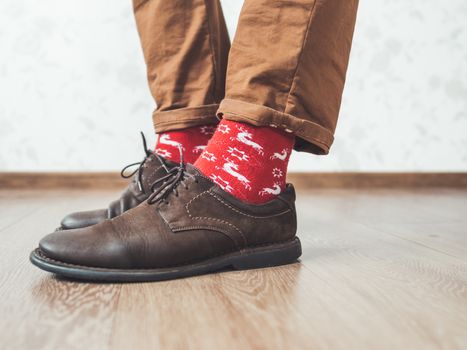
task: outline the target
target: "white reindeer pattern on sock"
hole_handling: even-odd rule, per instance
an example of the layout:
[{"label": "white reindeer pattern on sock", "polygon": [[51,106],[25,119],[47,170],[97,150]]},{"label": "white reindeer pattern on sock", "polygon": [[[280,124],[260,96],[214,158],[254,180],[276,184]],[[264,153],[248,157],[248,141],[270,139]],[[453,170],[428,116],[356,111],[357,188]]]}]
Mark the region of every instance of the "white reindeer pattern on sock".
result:
[{"label": "white reindeer pattern on sock", "polygon": [[210,162],[213,162],[218,159],[217,158],[213,153],[207,151],[203,151],[203,152],[200,157],[204,159],[205,159]]},{"label": "white reindeer pattern on sock", "polygon": [[214,174],[213,174],[209,177],[224,190],[228,192],[232,192],[233,188],[230,185],[228,181],[224,180],[221,176]]},{"label": "white reindeer pattern on sock", "polygon": [[217,131],[221,132],[223,134],[228,134],[230,131],[230,129],[228,125],[221,124],[217,127]]},{"label": "white reindeer pattern on sock", "polygon": [[277,168],[273,168],[272,171],[272,173],[273,177],[277,178],[281,178],[283,175],[283,173],[281,169]]},{"label": "white reindeer pattern on sock", "polygon": [[[252,140],[251,141],[252,136],[253,135],[246,130],[240,127],[238,129],[239,131],[237,135],[236,140],[246,145],[251,147],[259,153],[257,154],[264,155],[263,147],[257,143]],[[232,138],[232,140],[234,139],[236,138]]]},{"label": "white reindeer pattern on sock", "polygon": [[280,153],[278,152],[274,152],[273,154],[270,158],[271,160],[278,159],[282,161],[285,161],[287,157],[288,153],[288,150],[284,148]]},{"label": "white reindeer pattern on sock", "polygon": [[192,151],[193,153],[198,154],[196,153],[200,153],[208,146],[204,145],[197,145],[199,146],[195,146]]},{"label": "white reindeer pattern on sock", "polygon": [[275,183],[274,183],[272,188],[263,188],[259,193],[259,195],[263,196],[267,194],[275,195],[279,195],[281,192],[281,188],[279,184]]},{"label": "white reindeer pattern on sock", "polygon": [[161,156],[166,158],[170,158],[172,156],[171,152],[168,151],[164,149],[161,149],[157,148],[156,150],[155,148],[155,153]]},{"label": "white reindeer pattern on sock", "polygon": [[[225,163],[223,165],[221,169],[225,171],[225,172],[234,177],[245,187],[245,189],[251,190],[250,180],[249,180],[243,175],[238,172],[239,168],[237,164],[231,160],[227,158],[223,158],[225,159]],[[216,169],[220,169],[219,167],[216,167]]]},{"label": "white reindeer pattern on sock", "polygon": [[247,161],[249,160],[249,156],[245,153],[246,152],[238,149],[238,148],[229,146],[227,150],[228,154],[229,152],[231,156],[236,158],[242,161]]},{"label": "white reindeer pattern on sock", "polygon": [[181,147],[184,152],[185,149],[181,143],[171,140],[169,135],[168,134],[164,134],[160,136],[159,137],[158,142],[161,144],[172,146],[178,149],[178,147]]}]

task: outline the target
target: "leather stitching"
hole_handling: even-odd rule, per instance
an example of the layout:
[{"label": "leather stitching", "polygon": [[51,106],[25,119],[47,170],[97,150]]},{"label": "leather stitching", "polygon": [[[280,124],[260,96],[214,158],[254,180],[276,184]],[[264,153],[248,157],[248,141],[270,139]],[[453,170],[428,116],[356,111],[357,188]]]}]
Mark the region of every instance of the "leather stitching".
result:
[{"label": "leather stitching", "polygon": [[217,222],[225,224],[231,227],[237,231],[241,236],[244,241],[244,244],[247,245],[247,240],[245,236],[241,230],[236,226],[229,222],[218,218],[203,216],[205,217],[194,216],[190,213],[189,206],[190,204],[198,198],[207,193],[210,193],[210,190],[205,190],[191,199],[185,206],[188,215],[191,219],[198,220],[204,220],[202,219],[217,221]]},{"label": "leather stitching", "polygon": [[283,215],[291,211],[292,210],[288,209],[280,213],[275,214],[267,216],[256,216],[245,213],[233,207],[229,204],[224,201],[219,197],[215,194],[209,190],[209,194],[226,206],[233,211],[239,214],[252,218],[261,219],[265,219]]},{"label": "leather stitching", "polygon": [[203,225],[198,225],[196,226],[186,226],[178,228],[175,228],[171,229],[173,233],[174,232],[181,232],[187,230],[207,230],[212,231],[223,234],[225,236],[234,242],[235,246],[239,249],[241,249],[241,248],[232,238],[228,231],[221,228],[215,226]]},{"label": "leather stitching", "polygon": [[[195,259],[176,265],[166,265],[156,268],[140,268],[135,270],[151,270],[158,269],[175,267],[179,267],[196,263],[201,262],[222,256],[228,254],[236,252],[241,252],[241,250],[234,249],[231,249],[218,253],[205,258],[199,259]],[[34,254],[44,260],[56,263],[63,266],[79,267],[86,268],[91,268],[95,270],[104,270],[102,271],[113,270],[112,268],[95,267],[83,265],[67,263],[47,257],[39,248],[35,249]],[[266,243],[247,246],[242,249],[251,249],[270,246],[275,246],[281,244],[290,243],[297,239],[295,236],[293,239],[289,239],[276,242],[272,243]],[[136,269],[121,269],[124,270],[133,271]]]},{"label": "leather stitching", "polygon": [[[151,183],[154,182],[155,178],[159,177],[157,173],[163,166],[161,164],[160,166],[151,171],[151,173],[146,177],[145,181],[147,186],[150,186]],[[143,176],[144,178],[144,173]]]}]

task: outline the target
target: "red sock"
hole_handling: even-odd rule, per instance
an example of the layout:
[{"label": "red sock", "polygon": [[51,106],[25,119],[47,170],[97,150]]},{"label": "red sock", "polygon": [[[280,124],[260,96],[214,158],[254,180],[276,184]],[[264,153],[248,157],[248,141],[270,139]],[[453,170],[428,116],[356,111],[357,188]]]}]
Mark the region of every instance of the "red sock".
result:
[{"label": "red sock", "polygon": [[226,191],[238,198],[247,202],[258,204],[266,202],[279,194],[285,187],[287,166],[294,143],[294,136],[281,130],[269,127],[259,127],[222,119],[208,145],[194,165],[204,174]]},{"label": "red sock", "polygon": [[180,152],[178,146],[179,144],[182,148],[184,163],[194,163],[206,146],[209,140],[212,136],[216,127],[215,125],[206,125],[161,133],[158,135],[158,139],[156,145],[155,152],[173,162],[180,162]]}]

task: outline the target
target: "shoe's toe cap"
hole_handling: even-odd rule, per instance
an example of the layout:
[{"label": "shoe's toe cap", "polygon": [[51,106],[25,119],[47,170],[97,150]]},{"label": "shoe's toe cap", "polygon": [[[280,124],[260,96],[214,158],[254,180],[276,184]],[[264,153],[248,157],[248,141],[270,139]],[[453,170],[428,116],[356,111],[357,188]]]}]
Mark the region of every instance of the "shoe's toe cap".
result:
[{"label": "shoe's toe cap", "polygon": [[39,243],[39,247],[42,253],[49,258],[64,263],[83,266],[110,268],[116,268],[127,267],[129,263],[127,248],[112,229],[111,224],[107,221],[85,228],[54,232],[44,237]]},{"label": "shoe's toe cap", "polygon": [[108,214],[106,209],[97,209],[99,210],[85,211],[72,213],[64,217],[61,222],[61,229],[66,230],[73,229],[82,228],[94,225],[99,223],[107,219]]}]

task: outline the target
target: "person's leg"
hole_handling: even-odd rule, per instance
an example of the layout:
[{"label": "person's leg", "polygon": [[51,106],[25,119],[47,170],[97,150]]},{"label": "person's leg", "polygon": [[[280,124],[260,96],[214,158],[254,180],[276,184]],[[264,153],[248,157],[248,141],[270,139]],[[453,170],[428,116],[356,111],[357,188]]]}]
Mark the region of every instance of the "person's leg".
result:
[{"label": "person's leg", "polygon": [[243,7],[237,31],[229,56],[225,99],[221,103],[218,113],[226,119],[249,123],[260,126],[270,126],[294,133],[297,138],[295,145],[295,150],[321,154],[327,154],[332,143],[342,96],[357,10],[358,0],[275,0],[246,0]]},{"label": "person's leg", "polygon": [[184,162],[190,163],[194,163],[206,147],[216,128],[216,125],[205,125],[201,126],[198,126],[160,133],[156,144],[155,153],[174,162],[180,163],[180,156],[182,152]]},{"label": "person's leg", "polygon": [[132,180],[119,198],[109,204],[108,208],[67,214],[61,221],[60,230],[73,229],[90,226],[117,216],[147,200],[153,189],[152,184],[160,178],[167,175],[167,170],[179,162],[179,144],[183,151],[185,162],[193,163],[209,140],[218,121],[215,114],[221,100],[224,96],[225,73],[230,43],[220,5],[217,0],[133,0],[134,11],[147,68],[150,90],[157,104],[153,117],[156,131],[161,133],[154,152],[148,150],[145,143],[145,157],[136,171]]},{"label": "person's leg", "polygon": [[[296,234],[297,227],[294,188],[290,183],[276,196],[276,186],[268,189],[275,194],[265,202],[245,192],[257,187],[256,182],[269,171],[271,162],[287,162],[292,145],[299,150],[320,154],[327,153],[332,141],[345,75],[357,4],[357,0],[246,0],[229,60],[227,84],[227,97],[220,106],[219,115],[224,118],[196,165],[180,164],[154,183],[160,185],[146,202],[120,216],[90,227],[46,236],[31,255],[31,261],[43,269],[74,278],[114,281],[139,281],[169,279],[217,271],[229,267],[240,269],[273,266],[294,262],[301,254],[301,246]],[[235,182],[229,187],[219,179],[219,175],[229,175]],[[252,179],[245,178],[243,171],[251,172]],[[204,163],[205,158],[211,159],[216,165]]]},{"label": "person's leg", "polygon": [[294,143],[294,135],[289,133],[269,127],[259,127],[223,119],[218,126],[217,130],[206,148],[194,164],[196,167],[223,189],[243,201],[258,204],[266,202],[280,194],[286,188],[286,173],[288,163]]},{"label": "person's leg", "polygon": [[331,145],[339,111],[357,10],[357,0],[275,0],[245,0],[237,31],[229,56],[226,97],[221,103],[218,115],[224,119],[221,124],[226,128],[216,132],[211,143],[195,164],[200,170],[229,192],[242,200],[254,203],[267,202],[285,188],[285,174],[291,148],[317,154],[327,154]]},{"label": "person's leg", "polygon": [[230,43],[219,0],[134,0],[134,13],[146,63],[149,86],[157,105],[153,118],[155,128],[160,137],[155,151],[175,162],[179,160],[178,144],[182,145],[187,161],[192,162],[201,154],[197,150],[206,144],[212,134],[202,133],[209,128],[193,128],[196,127],[217,124],[216,112],[225,92],[225,76]]}]

